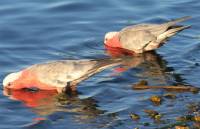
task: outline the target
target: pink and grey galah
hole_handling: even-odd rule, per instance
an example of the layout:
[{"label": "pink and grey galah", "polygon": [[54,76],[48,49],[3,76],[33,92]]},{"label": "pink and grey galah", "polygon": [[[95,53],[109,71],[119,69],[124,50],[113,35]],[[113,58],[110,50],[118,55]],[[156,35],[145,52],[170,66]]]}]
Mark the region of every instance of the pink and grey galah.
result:
[{"label": "pink and grey galah", "polygon": [[191,26],[176,25],[177,23],[182,22],[186,20],[190,19],[190,16],[184,16],[186,17],[179,18],[165,23],[159,24],[140,24],[126,27],[123,29],[117,32],[110,32],[106,33],[104,40],[104,44],[109,47],[120,48],[127,49],[125,50],[130,50],[136,53],[142,53],[146,51],[149,51],[154,50],[158,48],[165,43],[168,38],[174,35],[178,32],[190,27]]},{"label": "pink and grey galah", "polygon": [[100,72],[105,69],[109,67],[115,66],[121,64],[122,60],[121,58],[117,58],[113,59],[107,58],[108,59],[80,60],[64,60],[48,62],[46,63],[33,65],[29,67],[18,72],[12,73],[6,76],[4,80],[3,79],[3,84],[4,88],[13,89],[21,89],[26,88],[28,89],[35,88],[43,90],[57,90],[59,93],[65,91],[67,87],[70,91],[75,91],[76,89],[76,85],[82,81],[88,78],[96,73]]}]

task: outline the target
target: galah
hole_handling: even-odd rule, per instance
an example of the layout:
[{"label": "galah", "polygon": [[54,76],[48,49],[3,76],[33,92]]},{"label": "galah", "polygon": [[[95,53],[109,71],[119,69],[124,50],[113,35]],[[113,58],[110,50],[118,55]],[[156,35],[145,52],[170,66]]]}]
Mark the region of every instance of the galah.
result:
[{"label": "galah", "polygon": [[190,27],[191,26],[176,25],[177,23],[190,19],[190,16],[184,16],[186,17],[179,18],[165,23],[159,24],[140,24],[126,27],[123,29],[117,32],[110,32],[106,33],[104,40],[104,44],[107,46],[117,48],[121,48],[125,49],[130,50],[136,53],[142,53],[146,51],[149,51],[154,50],[158,48],[165,43],[166,40],[170,37],[174,35],[178,32]]},{"label": "galah", "polygon": [[3,84],[4,88],[13,89],[21,89],[25,88],[30,89],[34,88],[44,90],[57,90],[58,92],[62,92],[67,89],[73,91],[77,90],[76,89],[76,85],[94,74],[99,72],[109,67],[117,65],[121,63],[122,59],[120,58],[111,59],[107,58],[108,59],[80,60],[64,60],[48,62],[46,63],[33,65],[18,72],[12,73],[6,76],[4,80],[3,79]]}]

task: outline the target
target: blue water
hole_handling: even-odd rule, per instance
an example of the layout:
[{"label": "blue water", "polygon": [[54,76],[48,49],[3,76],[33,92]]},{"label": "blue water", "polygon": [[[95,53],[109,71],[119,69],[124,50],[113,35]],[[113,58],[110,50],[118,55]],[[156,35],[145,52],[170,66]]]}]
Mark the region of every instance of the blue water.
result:
[{"label": "blue water", "polygon": [[[51,129],[93,129],[97,128],[112,129],[131,129],[136,127],[147,128],[163,127],[167,123],[156,123],[143,112],[144,109],[153,109],[158,111],[164,115],[163,119],[170,123],[174,123],[176,117],[187,113],[187,104],[192,103],[198,103],[200,94],[184,93],[174,93],[178,96],[176,100],[166,100],[159,106],[155,106],[147,99],[152,95],[162,95],[169,92],[161,90],[146,90],[140,91],[132,90],[131,85],[143,79],[147,80],[151,85],[190,84],[200,88],[200,69],[199,65],[200,61],[200,0],[185,0],[179,1],[170,0],[166,1],[156,0],[147,1],[143,0],[128,0],[124,1],[110,0],[103,0],[99,1],[89,0],[1,0],[0,3],[0,68],[1,66],[0,79],[2,81],[6,74],[17,71],[33,64],[40,63],[52,60],[67,59],[103,58],[109,56],[105,50],[103,43],[104,34],[109,31],[118,30],[128,25],[142,23],[140,22],[161,23],[176,18],[188,15],[193,18],[183,23],[192,26],[192,28],[185,30],[172,38],[163,46],[154,53],[148,54],[143,57],[134,58],[128,63],[127,70],[120,73],[115,71],[118,68],[110,68],[100,73],[81,83],[78,87],[79,94],[72,97],[45,92],[35,93],[28,91],[17,92],[8,97],[3,94],[3,89],[1,83],[0,103],[0,128],[3,129],[42,129],[46,128]],[[132,121],[129,115],[133,112],[138,113],[142,119],[138,122]],[[142,122],[150,122],[150,126],[144,126]]]}]

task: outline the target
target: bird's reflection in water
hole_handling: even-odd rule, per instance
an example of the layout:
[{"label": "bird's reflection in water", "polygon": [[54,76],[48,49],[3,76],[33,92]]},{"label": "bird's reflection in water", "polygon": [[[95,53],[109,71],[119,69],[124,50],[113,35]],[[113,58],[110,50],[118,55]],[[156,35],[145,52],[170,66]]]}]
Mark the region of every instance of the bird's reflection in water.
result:
[{"label": "bird's reflection in water", "polygon": [[[90,98],[82,99],[79,98],[77,93],[74,93],[70,95],[64,93],[60,93],[58,94],[56,90],[44,90],[32,91],[25,89],[18,90],[4,89],[3,94],[4,92],[4,95],[9,97],[10,99],[19,101],[23,102],[24,105],[32,109],[33,112],[37,114],[39,118],[34,119],[32,124],[29,124],[32,126],[36,124],[38,124],[39,123],[34,121],[36,120],[40,120],[38,121],[44,120],[49,117],[54,117],[53,115],[57,113],[61,112],[62,116],[68,113],[72,115],[72,119],[74,119],[74,121],[82,123],[83,122],[88,122],[100,114],[104,113],[104,111],[98,109],[96,103],[97,103],[94,99]],[[41,118],[45,118],[45,119],[41,119]]]},{"label": "bird's reflection in water", "polygon": [[118,73],[124,72],[128,70],[135,69],[137,69],[137,73],[133,76],[136,77],[140,79],[143,79],[149,82],[149,84],[154,85],[165,85],[174,84],[174,85],[178,84],[182,84],[184,83],[183,80],[180,75],[175,73],[173,68],[169,67],[167,67],[167,62],[158,54],[154,51],[148,52],[141,54],[136,54],[128,50],[122,49],[118,49],[107,47],[106,48],[106,52],[109,56],[114,57],[130,57],[125,59],[127,60],[125,61],[124,61],[122,66],[115,69],[115,71],[120,72]]},{"label": "bird's reflection in water", "polygon": [[53,98],[56,96],[57,92],[58,91],[53,90],[45,91],[33,91],[26,89],[17,90],[4,88],[3,92],[5,96],[9,96],[10,99],[14,100],[21,101],[23,102],[25,106],[33,108],[35,108],[39,106],[46,105],[48,105],[53,101],[55,100]]}]

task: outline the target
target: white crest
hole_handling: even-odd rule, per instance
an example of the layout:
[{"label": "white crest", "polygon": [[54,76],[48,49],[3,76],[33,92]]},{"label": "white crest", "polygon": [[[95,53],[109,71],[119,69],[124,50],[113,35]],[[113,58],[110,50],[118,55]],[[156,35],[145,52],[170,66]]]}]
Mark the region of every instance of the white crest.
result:
[{"label": "white crest", "polygon": [[114,37],[118,32],[109,32],[105,34],[104,42],[105,44],[105,41]]},{"label": "white crest", "polygon": [[6,76],[3,81],[3,86],[5,86],[3,87],[8,86],[8,84],[16,80],[21,76],[21,72],[16,72],[18,73],[12,73]]}]

